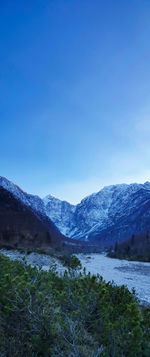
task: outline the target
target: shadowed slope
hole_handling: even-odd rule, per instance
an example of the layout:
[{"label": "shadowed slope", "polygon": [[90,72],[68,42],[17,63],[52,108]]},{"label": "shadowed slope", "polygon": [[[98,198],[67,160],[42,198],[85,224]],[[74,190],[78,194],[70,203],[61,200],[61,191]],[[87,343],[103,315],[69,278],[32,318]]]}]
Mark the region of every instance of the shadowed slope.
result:
[{"label": "shadowed slope", "polygon": [[59,252],[64,253],[68,253],[86,251],[92,251],[97,248],[93,245],[87,244],[83,242],[77,241],[73,239],[70,239],[61,234],[53,223],[48,217],[37,212],[37,213],[32,209],[24,204],[19,200],[11,193],[4,188],[0,187],[0,245],[18,248],[31,248],[33,249],[38,248],[46,250],[50,248],[58,249]]},{"label": "shadowed slope", "polygon": [[45,248],[51,246],[60,245],[62,236],[50,219],[46,217],[41,216],[41,218],[34,213],[30,208],[26,206],[20,201],[15,198],[11,193],[4,189],[5,188],[0,187],[0,243],[3,244],[19,247],[17,246],[37,247],[41,247]]}]

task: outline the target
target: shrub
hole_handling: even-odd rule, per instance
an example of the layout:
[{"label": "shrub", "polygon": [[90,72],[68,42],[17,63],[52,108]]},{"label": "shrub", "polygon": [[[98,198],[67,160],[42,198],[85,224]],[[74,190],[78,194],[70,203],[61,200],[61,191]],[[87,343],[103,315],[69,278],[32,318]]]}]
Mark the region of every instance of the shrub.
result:
[{"label": "shrub", "polygon": [[[65,272],[63,276],[59,276],[53,267],[47,272],[33,268],[26,264],[25,260],[21,263],[17,261],[13,262],[0,254],[0,356],[17,357],[34,357],[38,356],[53,357],[61,356],[66,357],[70,356],[89,357],[127,357],[149,357],[150,329],[150,309],[139,309],[134,297],[125,286],[118,287],[110,283],[106,283],[101,276],[88,275],[84,273],[72,274]],[[77,267],[77,260],[73,257],[73,269]]]}]

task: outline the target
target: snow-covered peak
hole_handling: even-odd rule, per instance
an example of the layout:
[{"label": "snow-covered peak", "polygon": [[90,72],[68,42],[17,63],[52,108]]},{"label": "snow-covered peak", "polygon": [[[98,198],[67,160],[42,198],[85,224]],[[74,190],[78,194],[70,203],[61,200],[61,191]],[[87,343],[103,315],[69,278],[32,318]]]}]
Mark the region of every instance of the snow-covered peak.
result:
[{"label": "snow-covered peak", "polygon": [[[85,202],[86,201],[100,197],[109,197],[109,196],[111,197],[114,192],[119,194],[123,193],[122,194],[126,191],[135,191],[142,187],[143,185],[141,184],[134,183],[130,184],[128,184],[122,183],[124,184],[120,184],[105,186],[99,191],[89,195],[82,199],[81,203]],[[150,183],[148,182],[147,181],[144,185],[146,185],[150,187]]]},{"label": "snow-covered peak", "polygon": [[45,204],[46,205],[51,201],[56,201],[54,200],[60,201],[60,200],[56,198],[56,197],[51,194],[48,195],[43,198],[44,205]]},{"label": "snow-covered peak", "polygon": [[133,183],[129,185],[127,184],[122,184],[107,186],[102,189],[98,192],[85,197],[78,205],[72,205],[66,201],[63,201],[51,195],[46,196],[43,200],[40,197],[28,194],[10,181],[3,177],[0,177],[0,185],[9,191],[26,205],[31,207],[34,211],[50,218],[62,233],[71,238],[74,238],[87,240],[90,238],[102,234],[108,235],[108,231],[114,232],[114,227],[117,227],[115,233],[116,237],[122,234],[127,234],[127,236],[136,229],[141,223],[141,229],[145,229],[145,219],[147,219],[147,226],[150,221],[150,214],[149,210],[150,204],[150,182],[146,182],[142,184]]},{"label": "snow-covered peak", "polygon": [[146,187],[146,189],[150,190],[150,181],[149,183],[148,181],[144,183],[144,187]]},{"label": "snow-covered peak", "polygon": [[17,185],[10,181],[4,177],[0,176],[0,186],[4,188],[13,194],[16,198],[21,199],[23,199],[27,193],[26,193]]},{"label": "snow-covered peak", "polygon": [[39,196],[32,195],[25,192],[18,186],[12,182],[8,180],[4,177],[0,176],[0,186],[4,188],[10,192],[19,200],[25,205],[29,207],[38,213],[38,212],[43,215],[46,215],[45,210],[44,202],[42,200]]},{"label": "snow-covered peak", "polygon": [[64,200],[62,200],[58,198],[52,194],[50,194],[46,196],[43,198],[43,202],[44,202],[46,206],[49,202],[56,202],[54,203],[58,202],[56,203],[61,204],[65,203],[63,204],[67,203],[65,204],[72,206],[76,206],[72,204],[71,204],[68,202]]},{"label": "snow-covered peak", "polygon": [[120,184],[108,186],[105,187],[98,192],[85,197],[80,203],[75,206],[73,206],[66,202],[49,197],[47,205],[47,214],[55,223],[59,227],[60,231],[72,238],[87,239],[92,235],[97,234],[103,230],[114,225],[118,221],[122,220],[131,215],[137,210],[138,205],[141,205],[142,199],[147,200],[147,195],[150,190],[150,183],[148,182],[144,184],[131,183],[133,184]]},{"label": "snow-covered peak", "polygon": [[73,220],[73,216],[76,208],[76,206],[72,205],[66,201],[63,201],[56,198],[52,195],[47,195],[43,200],[45,206],[46,214],[55,224],[61,232],[65,235],[69,236],[70,234],[70,228],[72,224]]}]

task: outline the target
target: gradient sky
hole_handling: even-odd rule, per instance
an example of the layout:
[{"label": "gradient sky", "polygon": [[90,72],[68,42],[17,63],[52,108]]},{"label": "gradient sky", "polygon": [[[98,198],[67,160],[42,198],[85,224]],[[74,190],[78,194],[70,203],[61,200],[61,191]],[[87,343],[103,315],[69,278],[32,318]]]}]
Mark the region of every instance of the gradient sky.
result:
[{"label": "gradient sky", "polygon": [[15,182],[25,190],[34,194],[38,194],[42,197],[51,193],[62,199],[72,202],[78,202],[86,195],[99,190],[105,185],[118,183],[143,182],[150,180],[150,0],[10,0],[0,1],[0,174]]}]

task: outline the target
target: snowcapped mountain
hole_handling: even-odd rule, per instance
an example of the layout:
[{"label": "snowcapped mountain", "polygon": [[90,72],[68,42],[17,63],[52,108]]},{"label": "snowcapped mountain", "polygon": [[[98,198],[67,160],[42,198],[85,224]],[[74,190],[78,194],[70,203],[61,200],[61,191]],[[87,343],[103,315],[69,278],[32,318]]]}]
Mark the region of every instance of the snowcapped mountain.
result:
[{"label": "snowcapped mountain", "polygon": [[91,240],[100,243],[105,243],[107,245],[113,244],[117,240],[122,240],[130,236],[134,233],[137,234],[150,228],[150,183],[146,182],[145,184],[129,184],[131,185],[124,184],[105,187],[97,193],[95,193],[85,198],[78,204],[74,206],[50,196],[46,196],[45,202],[48,216],[53,220],[62,233],[70,237],[87,241]]},{"label": "snowcapped mountain", "polygon": [[122,240],[133,234],[138,234],[150,228],[150,185],[149,181],[144,184],[122,184],[105,187],[100,191],[85,198],[78,205],[72,205],[65,201],[62,201],[50,195],[47,196],[43,199],[37,196],[27,194],[16,185],[6,179],[7,178],[0,177],[0,185],[12,193],[17,198],[23,202],[27,206],[28,206],[38,214],[45,216],[51,219],[61,232],[68,237],[88,241],[105,242],[107,246],[117,240]]},{"label": "snowcapped mountain", "polygon": [[46,215],[51,218],[52,221],[56,223],[55,224],[61,232],[63,232],[64,235],[71,237],[71,232],[76,206],[72,205],[69,203],[65,201],[62,201],[58,199],[51,195],[47,195],[43,200],[45,208]]},{"label": "snowcapped mountain", "polygon": [[44,249],[58,247],[63,249],[63,245],[65,237],[60,233],[51,220],[46,217],[43,220],[43,216],[38,215],[28,206],[23,204],[21,200],[17,198],[8,190],[1,186],[0,189],[0,246],[3,246],[3,244],[10,247],[42,248]]},{"label": "snowcapped mountain", "polygon": [[17,185],[8,180],[4,177],[0,176],[0,187],[2,187],[6,189],[8,191],[12,193],[14,197],[20,200],[24,205],[29,206],[32,210],[37,212],[44,216],[46,215],[45,206],[43,201],[39,196],[35,196],[27,193],[25,192]]}]

